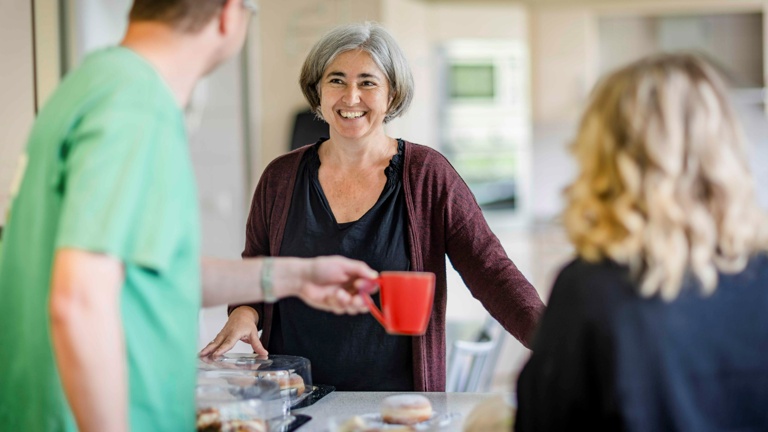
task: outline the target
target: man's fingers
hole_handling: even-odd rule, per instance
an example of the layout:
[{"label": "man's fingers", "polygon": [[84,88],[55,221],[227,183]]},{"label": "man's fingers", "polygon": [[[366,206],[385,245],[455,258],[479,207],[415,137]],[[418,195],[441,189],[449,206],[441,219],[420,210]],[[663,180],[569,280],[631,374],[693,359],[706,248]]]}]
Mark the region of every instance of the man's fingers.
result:
[{"label": "man's fingers", "polygon": [[323,300],[323,304],[326,309],[331,312],[337,315],[341,313],[336,296],[335,292],[329,292],[324,296]]},{"label": "man's fingers", "polygon": [[351,303],[352,298],[350,294],[345,290],[341,289],[337,289],[336,291],[335,289],[335,296],[338,303],[342,305],[346,305],[350,303]]},{"label": "man's fingers", "polygon": [[354,309],[357,313],[365,313],[369,312],[368,307],[364,301],[361,296],[357,295],[353,296],[350,307]]},{"label": "man's fingers", "polygon": [[366,279],[358,279],[354,281],[354,286],[357,292],[371,294],[375,293],[378,289],[378,285],[374,281]]},{"label": "man's fingers", "polygon": [[353,261],[354,269],[353,267],[354,272],[353,276],[360,278],[367,279],[376,279],[379,273],[372,269],[366,264],[360,261]]}]

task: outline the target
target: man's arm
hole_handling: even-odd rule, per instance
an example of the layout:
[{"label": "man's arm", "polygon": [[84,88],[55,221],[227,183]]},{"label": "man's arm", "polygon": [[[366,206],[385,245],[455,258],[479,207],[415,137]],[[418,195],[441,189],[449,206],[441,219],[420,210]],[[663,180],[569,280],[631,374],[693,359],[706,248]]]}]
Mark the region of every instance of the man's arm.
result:
[{"label": "man's arm", "polygon": [[[337,313],[358,313],[367,312],[367,308],[356,291],[360,288],[365,289],[371,285],[366,280],[377,278],[377,273],[361,262],[337,256],[312,258],[290,258],[282,257],[273,259],[268,270],[275,297],[280,298],[297,296],[312,307]],[[264,294],[262,288],[264,265],[266,261],[262,258],[253,258],[242,260],[226,260],[206,258],[202,261],[203,306],[233,303],[247,303],[264,301]]]},{"label": "man's arm", "polygon": [[[236,261],[232,260],[204,259],[202,264],[203,296],[204,307],[224,303],[240,303],[259,302],[264,300],[262,283],[265,264],[270,267],[267,271],[273,287],[274,296],[278,298],[297,296],[310,306],[339,314],[343,313],[354,314],[369,311],[357,291],[371,291],[374,287],[370,280],[377,277],[377,273],[364,263],[337,256],[307,258],[271,258],[269,265],[264,258],[250,258]],[[241,306],[231,314],[224,328],[199,354],[204,357],[212,354],[215,358],[230,350],[238,340],[250,343],[256,353],[263,355],[267,353],[258,338],[258,313],[251,307]]]},{"label": "man's arm", "polygon": [[120,309],[120,294],[124,279],[122,262],[109,256],[72,249],[60,249],[55,255],[52,275],[50,307],[52,337],[55,356],[63,387],[79,429],[84,432],[95,431],[128,431],[127,408],[127,369]]}]

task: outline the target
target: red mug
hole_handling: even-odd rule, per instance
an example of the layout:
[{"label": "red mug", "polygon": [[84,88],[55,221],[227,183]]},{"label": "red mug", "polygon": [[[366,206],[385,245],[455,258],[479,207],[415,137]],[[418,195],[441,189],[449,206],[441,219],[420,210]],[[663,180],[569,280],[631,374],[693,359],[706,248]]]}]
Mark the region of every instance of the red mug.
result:
[{"label": "red mug", "polygon": [[363,291],[363,298],[373,316],[385,329],[389,334],[406,335],[421,335],[425,333],[431,315],[435,286],[435,273],[425,272],[384,271],[375,281],[379,287],[382,311],[378,309],[368,293]]}]

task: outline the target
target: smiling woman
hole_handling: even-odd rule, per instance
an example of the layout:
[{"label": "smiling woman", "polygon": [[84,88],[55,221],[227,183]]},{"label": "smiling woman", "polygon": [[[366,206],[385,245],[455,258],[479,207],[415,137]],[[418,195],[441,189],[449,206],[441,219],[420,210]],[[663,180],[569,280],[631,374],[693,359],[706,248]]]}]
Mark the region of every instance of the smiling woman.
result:
[{"label": "smiling woman", "polygon": [[[533,288],[506,255],[496,236],[491,232],[470,190],[442,155],[430,148],[387,136],[383,124],[403,114],[413,98],[413,81],[405,56],[392,37],[380,26],[369,23],[339,27],[326,34],[311,50],[301,71],[300,86],[313,111],[329,123],[329,136],[279,158],[268,166],[256,189],[247,226],[245,257],[265,255],[310,257],[337,254],[362,260],[378,271],[427,271],[437,274],[435,298],[426,334],[417,337],[388,334],[370,315],[347,317],[312,310],[294,299],[284,299],[274,304],[253,304],[232,308],[228,323],[220,334],[218,353],[226,352],[238,339],[247,339],[255,350],[310,358],[314,381],[348,391],[445,391],[445,363],[446,253],[474,295],[507,330],[526,344],[544,305]],[[261,340],[256,340],[257,326],[263,330]]]},{"label": "smiling woman", "polygon": [[351,139],[359,139],[367,135],[381,132],[379,125],[383,124],[392,98],[390,94],[388,82],[384,74],[367,52],[359,50],[343,52],[330,64],[322,80],[319,84],[321,97],[320,111],[322,117],[340,137]]},{"label": "smiling woman", "polygon": [[331,31],[313,47],[303,65],[299,81],[303,94],[316,114],[322,117],[320,81],[328,74],[335,71],[332,65],[341,54],[351,52],[366,53],[375,65],[379,78],[385,78],[390,95],[389,105],[384,121],[384,124],[404,113],[408,108],[413,97],[414,84],[411,72],[405,57],[393,37],[382,28],[373,24],[368,23],[361,25],[341,26]]},{"label": "smiling woman", "polygon": [[340,137],[348,139],[359,139],[367,135],[381,133],[381,127],[392,99],[387,79],[368,53],[361,50],[345,52],[337,56],[329,66],[319,85],[321,98],[320,111],[322,117]]}]

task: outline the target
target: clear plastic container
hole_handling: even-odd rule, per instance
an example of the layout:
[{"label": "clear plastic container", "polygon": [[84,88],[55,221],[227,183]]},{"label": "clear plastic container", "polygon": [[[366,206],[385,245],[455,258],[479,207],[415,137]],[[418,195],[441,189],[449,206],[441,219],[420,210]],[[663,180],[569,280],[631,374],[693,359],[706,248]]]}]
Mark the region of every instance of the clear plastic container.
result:
[{"label": "clear plastic container", "polygon": [[208,432],[231,431],[267,432],[270,430],[269,423],[271,417],[269,400],[279,400],[277,385],[267,382],[245,387],[233,385],[197,385],[196,390],[197,430]]},{"label": "clear plastic container", "polygon": [[311,368],[309,360],[304,357],[280,355],[259,356],[252,353],[228,353],[223,356],[215,359],[207,358],[201,358],[199,362],[199,377],[203,376],[207,379],[216,379],[225,380],[228,384],[245,385],[265,381],[277,383],[280,389],[280,394],[288,407],[294,406],[309,396],[313,390],[311,375]]}]

